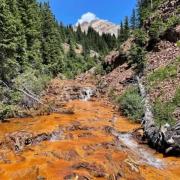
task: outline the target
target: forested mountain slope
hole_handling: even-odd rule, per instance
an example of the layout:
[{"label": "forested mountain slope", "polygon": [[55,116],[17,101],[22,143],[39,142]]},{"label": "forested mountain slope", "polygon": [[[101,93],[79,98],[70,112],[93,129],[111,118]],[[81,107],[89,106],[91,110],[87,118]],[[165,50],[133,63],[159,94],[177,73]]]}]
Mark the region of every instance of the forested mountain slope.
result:
[{"label": "forested mountain slope", "polygon": [[[48,3],[41,4],[34,0],[29,1],[23,0],[24,1],[16,0],[2,0],[0,4],[0,101],[1,119],[7,116],[12,117],[22,110],[18,108],[23,106],[28,108],[33,106],[34,102],[39,96],[49,80],[57,76],[65,78],[73,78],[77,75],[101,63],[101,57],[116,46],[116,38],[108,34],[103,34],[101,37],[94,29],[89,28],[87,33],[82,32],[80,27],[78,27],[76,33],[71,25],[65,26],[61,23],[58,22],[52,13]],[[35,97],[33,100],[29,97]]]}]

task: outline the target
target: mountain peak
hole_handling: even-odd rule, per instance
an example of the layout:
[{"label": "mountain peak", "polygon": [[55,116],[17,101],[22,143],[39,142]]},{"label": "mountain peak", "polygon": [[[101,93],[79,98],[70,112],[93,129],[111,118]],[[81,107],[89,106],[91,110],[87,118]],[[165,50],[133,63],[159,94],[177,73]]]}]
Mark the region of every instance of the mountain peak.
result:
[{"label": "mountain peak", "polygon": [[104,33],[106,34],[110,34],[113,35],[118,36],[118,31],[120,27],[117,25],[113,23],[108,21],[108,20],[101,19],[99,18],[94,14],[90,12],[83,14],[79,20],[77,21],[76,26],[76,27],[80,24],[82,31],[87,32],[88,28],[91,27],[101,35]]}]

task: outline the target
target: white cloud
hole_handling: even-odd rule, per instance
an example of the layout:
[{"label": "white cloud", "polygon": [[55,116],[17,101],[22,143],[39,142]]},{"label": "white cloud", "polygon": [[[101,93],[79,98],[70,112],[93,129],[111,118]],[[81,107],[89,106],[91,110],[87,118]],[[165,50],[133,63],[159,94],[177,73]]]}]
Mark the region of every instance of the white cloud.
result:
[{"label": "white cloud", "polygon": [[77,21],[76,25],[81,24],[84,22],[88,22],[88,23],[94,20],[98,19],[94,13],[88,12],[84,14],[83,14],[79,20]]}]

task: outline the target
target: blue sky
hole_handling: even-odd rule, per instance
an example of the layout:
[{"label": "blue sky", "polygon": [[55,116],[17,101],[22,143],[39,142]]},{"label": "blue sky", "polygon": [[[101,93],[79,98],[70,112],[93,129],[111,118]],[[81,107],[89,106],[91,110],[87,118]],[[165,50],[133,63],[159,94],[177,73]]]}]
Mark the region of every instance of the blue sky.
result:
[{"label": "blue sky", "polygon": [[[74,24],[80,19],[82,15],[87,13],[88,12],[95,14],[98,18],[108,20],[114,23],[119,24],[122,19],[127,15],[130,16],[133,8],[135,7],[136,1],[137,0],[49,0],[51,8],[57,19],[67,25],[68,24]],[[39,0],[42,1],[49,1],[47,0]]]}]

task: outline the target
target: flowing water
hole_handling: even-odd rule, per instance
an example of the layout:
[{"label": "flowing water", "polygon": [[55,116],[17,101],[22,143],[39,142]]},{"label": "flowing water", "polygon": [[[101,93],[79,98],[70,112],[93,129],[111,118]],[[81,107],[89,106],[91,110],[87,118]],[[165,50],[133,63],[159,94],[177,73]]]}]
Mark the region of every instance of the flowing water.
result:
[{"label": "flowing water", "polygon": [[88,87],[84,88],[81,90],[81,99],[85,101],[86,101],[90,100],[94,93],[94,90],[92,88]]},{"label": "flowing water", "polygon": [[[152,180],[176,180],[180,179],[180,159],[170,157],[166,158],[147,147],[147,146],[138,144],[132,137],[131,132],[140,125],[131,123],[126,119],[118,115],[111,106],[104,102],[95,101],[74,101],[67,103],[67,108],[74,109],[75,114],[52,114],[48,116],[44,116],[20,119],[14,119],[6,123],[0,124],[0,180],[42,180],[81,179],[105,179],[114,180],[118,179],[127,180],[139,180],[143,179]],[[12,137],[18,137],[22,142],[22,136],[38,137],[36,143],[25,146],[20,151],[16,151],[12,148],[13,144]],[[119,132],[124,132],[118,134],[118,138],[107,132],[107,127],[112,127]],[[88,100],[91,93],[89,91],[83,99]],[[48,138],[41,139],[45,137],[44,133],[49,134]],[[7,137],[11,137],[9,141]]]},{"label": "flowing water", "polygon": [[139,158],[139,163],[144,164],[144,163],[157,168],[160,169],[161,169],[165,168],[166,164],[163,160],[157,157],[152,155],[152,152],[146,151],[148,150],[144,147],[143,147],[135,141],[130,133],[124,133],[126,134],[122,133],[124,134],[119,134],[118,139],[124,143],[132,152],[132,153],[136,154]]}]

